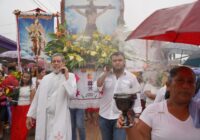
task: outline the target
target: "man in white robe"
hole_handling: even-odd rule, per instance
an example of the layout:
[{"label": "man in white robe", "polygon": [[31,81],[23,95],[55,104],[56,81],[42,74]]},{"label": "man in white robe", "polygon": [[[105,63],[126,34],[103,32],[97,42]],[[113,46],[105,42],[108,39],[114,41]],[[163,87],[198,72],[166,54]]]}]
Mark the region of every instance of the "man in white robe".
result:
[{"label": "man in white robe", "polygon": [[70,96],[76,95],[75,94],[77,89],[75,76],[71,72],[70,74],[65,66],[64,68],[64,57],[60,54],[56,54],[52,56],[52,60],[53,72],[45,76],[41,82],[31,105],[27,115],[27,128],[31,128],[34,124],[34,120],[36,120],[36,132],[35,139],[38,140],[54,140],[56,139],[71,140],[71,124],[69,108],[69,102]]}]

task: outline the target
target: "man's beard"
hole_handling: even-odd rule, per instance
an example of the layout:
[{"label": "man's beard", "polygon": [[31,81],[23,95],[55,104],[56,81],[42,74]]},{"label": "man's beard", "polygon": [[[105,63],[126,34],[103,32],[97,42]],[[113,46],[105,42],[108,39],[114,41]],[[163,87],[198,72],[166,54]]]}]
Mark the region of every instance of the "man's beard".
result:
[{"label": "man's beard", "polygon": [[113,72],[116,73],[120,73],[124,71],[124,68],[117,68],[119,69],[113,68]]}]

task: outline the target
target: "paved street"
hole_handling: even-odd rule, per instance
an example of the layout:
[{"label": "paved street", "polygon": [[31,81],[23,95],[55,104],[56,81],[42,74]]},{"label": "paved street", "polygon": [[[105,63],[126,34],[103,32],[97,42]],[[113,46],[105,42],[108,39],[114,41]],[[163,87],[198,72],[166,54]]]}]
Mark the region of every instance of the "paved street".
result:
[{"label": "paved street", "polygon": [[[0,140],[10,140],[9,135],[10,137],[10,133],[9,130],[5,130],[4,133],[4,137],[5,138],[1,139]],[[31,131],[28,138],[26,139],[29,140],[34,140],[34,133],[35,132]]]},{"label": "paved street", "polygon": [[[101,140],[101,137],[98,124],[97,119],[97,115],[98,117],[97,113],[94,119],[88,119],[86,122],[85,120],[86,124],[86,138],[87,136],[86,140]],[[8,129],[6,130],[5,130],[4,134],[5,134],[3,139],[0,139],[1,140],[9,140],[9,134],[10,136],[9,129]],[[34,132],[32,129],[29,133],[29,138],[28,136],[27,140],[34,140]]]}]

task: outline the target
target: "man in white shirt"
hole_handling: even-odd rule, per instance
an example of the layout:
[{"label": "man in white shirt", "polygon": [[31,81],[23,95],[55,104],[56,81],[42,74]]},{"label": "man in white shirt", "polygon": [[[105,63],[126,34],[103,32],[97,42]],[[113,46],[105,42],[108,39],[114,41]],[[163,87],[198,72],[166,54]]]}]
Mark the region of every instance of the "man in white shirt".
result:
[{"label": "man in white shirt", "polygon": [[64,56],[61,54],[54,54],[52,57],[52,62],[53,72],[45,76],[42,80],[38,88],[27,115],[27,128],[30,128],[29,129],[34,126],[34,122],[36,119],[36,134],[35,139],[38,140],[48,140],[61,139],[71,140],[71,122],[69,108],[69,102],[70,96],[72,96],[76,93],[77,89],[76,84],[76,80],[74,74],[68,72],[68,70],[65,66]]},{"label": "man in white shirt", "polygon": [[[102,136],[102,140],[126,140],[126,135],[124,129],[120,129],[116,127],[116,123],[117,119],[121,113],[117,108],[115,102],[113,98],[114,94],[117,93],[126,91],[134,93],[140,91],[140,86],[135,76],[131,73],[126,70],[125,69],[125,58],[123,53],[121,52],[116,52],[111,55],[112,66],[112,70],[108,68],[105,68],[104,72],[101,74],[97,81],[97,86],[103,90],[103,95],[100,101],[100,105],[99,116],[100,114],[99,120],[99,124]],[[138,113],[141,113],[142,109],[140,100],[140,96],[138,93],[137,98],[137,99],[134,106],[134,111],[138,116]]]},{"label": "man in white shirt", "polygon": [[154,102],[155,98],[156,98],[156,94],[158,90],[158,88],[154,85],[156,85],[155,82],[156,81],[151,78],[149,78],[149,79],[145,86],[144,85],[144,90],[143,91],[146,97],[146,102],[145,107],[146,107]]}]

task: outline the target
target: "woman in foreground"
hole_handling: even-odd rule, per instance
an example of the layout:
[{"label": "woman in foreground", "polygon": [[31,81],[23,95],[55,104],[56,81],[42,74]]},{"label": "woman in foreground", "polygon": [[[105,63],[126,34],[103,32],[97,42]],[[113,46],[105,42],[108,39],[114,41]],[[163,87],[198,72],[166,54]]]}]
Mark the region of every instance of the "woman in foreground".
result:
[{"label": "woman in foreground", "polygon": [[[128,140],[200,140],[200,129],[195,128],[193,124],[191,116],[189,113],[189,103],[195,92],[195,75],[193,71],[189,68],[184,66],[174,67],[170,72],[169,77],[167,84],[167,89],[170,93],[170,98],[167,100],[159,103],[155,103],[148,106],[144,111],[140,117],[139,122],[135,124],[132,128],[126,129]],[[123,123],[123,119],[121,116],[118,120],[118,127],[121,127]]]}]

